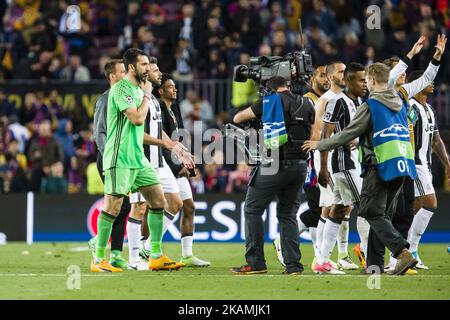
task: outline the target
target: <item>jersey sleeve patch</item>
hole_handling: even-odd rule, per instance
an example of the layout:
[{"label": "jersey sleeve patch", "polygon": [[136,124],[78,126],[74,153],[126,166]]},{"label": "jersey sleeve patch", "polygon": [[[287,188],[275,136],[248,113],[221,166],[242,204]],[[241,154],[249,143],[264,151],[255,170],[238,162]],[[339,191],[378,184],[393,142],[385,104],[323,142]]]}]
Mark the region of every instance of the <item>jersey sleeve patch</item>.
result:
[{"label": "jersey sleeve patch", "polygon": [[418,115],[416,109],[414,107],[410,107],[408,111],[408,118],[414,126],[416,124],[418,117]]},{"label": "jersey sleeve patch", "polygon": [[133,104],[133,100],[134,101],[132,96],[128,95],[126,96],[125,97],[125,102],[130,105]]},{"label": "jersey sleeve patch", "polygon": [[326,122],[331,123],[335,123],[339,122],[339,118],[341,117],[341,113],[340,100],[332,99],[327,103],[326,108],[326,109],[322,118],[323,121]]}]

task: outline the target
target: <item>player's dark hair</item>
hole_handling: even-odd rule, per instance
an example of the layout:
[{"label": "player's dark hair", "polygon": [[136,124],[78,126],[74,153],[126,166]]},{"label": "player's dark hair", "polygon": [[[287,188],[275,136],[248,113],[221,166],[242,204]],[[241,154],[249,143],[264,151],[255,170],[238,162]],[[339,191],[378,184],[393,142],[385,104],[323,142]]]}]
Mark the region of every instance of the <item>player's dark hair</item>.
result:
[{"label": "player's dark hair", "polygon": [[335,65],[338,64],[345,64],[341,61],[333,61],[329,63],[326,66],[326,71],[327,75],[329,75],[333,73],[335,69]]},{"label": "player's dark hair", "polygon": [[416,80],[422,76],[424,72],[423,70],[417,70],[412,72],[408,75],[407,80],[408,84],[409,83],[415,80]]},{"label": "player's dark hair", "polygon": [[160,87],[164,86],[165,82],[170,81],[168,80],[173,80],[173,78],[170,74],[166,73],[163,73],[161,79],[161,85]]},{"label": "player's dark hair", "polygon": [[313,74],[316,75],[318,71],[318,69],[321,67],[325,67],[325,69],[327,65],[324,63],[321,63],[314,65],[314,70]]},{"label": "player's dark hair", "polygon": [[149,60],[149,63],[152,64],[157,64],[158,62],[157,58],[152,56],[148,56]]},{"label": "player's dark hair", "polygon": [[395,65],[396,64],[400,61],[400,58],[398,56],[395,56],[388,58],[383,61],[384,64],[388,66],[388,67],[392,69]]},{"label": "player's dark hair", "polygon": [[108,61],[105,66],[104,69],[104,74],[109,83],[110,82],[110,78],[109,78],[111,74],[115,73],[116,68],[115,70],[117,64],[122,63],[124,63],[125,62],[121,59],[113,59],[109,61]]},{"label": "player's dark hair", "polygon": [[346,68],[344,72],[344,77],[346,80],[350,80],[354,77],[357,72],[365,71],[365,67],[361,64],[359,63],[351,62]]},{"label": "player's dark hair", "polygon": [[125,68],[128,73],[129,69],[129,66],[130,64],[134,66],[136,69],[136,66],[138,59],[139,56],[147,56],[145,52],[139,49],[135,48],[130,48],[124,53],[123,57],[123,61],[125,65]]},{"label": "player's dark hair", "polygon": [[159,89],[161,89],[167,81],[172,80],[174,80],[173,79],[171,75],[167,73],[163,73],[161,79],[161,85],[156,88],[154,88],[153,93],[157,98],[160,98],[161,96],[160,92],[159,94]]},{"label": "player's dark hair", "polygon": [[266,86],[269,88],[275,91],[279,88],[282,87],[286,87],[287,85],[287,80],[284,78],[280,76],[273,76],[275,77],[271,77],[268,81],[267,79]]}]

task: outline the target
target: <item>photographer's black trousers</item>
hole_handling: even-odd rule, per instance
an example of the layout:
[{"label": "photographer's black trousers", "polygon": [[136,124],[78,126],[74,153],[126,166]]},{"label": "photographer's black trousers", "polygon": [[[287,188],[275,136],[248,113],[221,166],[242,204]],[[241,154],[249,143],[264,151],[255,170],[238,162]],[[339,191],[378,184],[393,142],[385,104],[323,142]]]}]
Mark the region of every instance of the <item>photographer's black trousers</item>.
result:
[{"label": "photographer's black trousers", "polygon": [[[111,251],[115,250],[122,251],[123,249],[123,245],[125,229],[125,222],[131,209],[131,206],[129,201],[129,197],[125,196],[123,200],[122,206],[118,215],[114,221],[111,233]],[[103,173],[103,168],[102,157],[99,151],[97,157],[97,168],[99,172],[101,178],[104,183],[105,179]]]},{"label": "photographer's black trousers", "polygon": [[415,197],[414,186],[414,180],[408,177],[406,177],[401,191],[398,200],[397,210],[395,212],[392,221],[394,228],[402,235],[404,239],[408,239],[408,233],[413,221],[414,217],[414,201]]},{"label": "photographer's black trousers", "polygon": [[311,228],[311,227],[316,228],[321,214],[321,207],[319,206],[320,194],[320,188],[317,186],[313,187],[304,188],[304,189],[309,209],[301,214],[300,217],[301,221],[305,224],[306,227]]},{"label": "photographer's black trousers", "polygon": [[277,211],[277,217],[279,224],[280,236],[282,252],[286,266],[287,272],[303,272],[303,265],[300,263],[301,255],[299,247],[298,230],[296,215],[300,204],[298,196],[298,192],[304,183],[306,175],[307,165],[306,161],[300,160],[285,160],[280,162],[279,171],[275,174],[266,174],[263,167],[256,168],[246,195],[244,211],[245,211],[246,252],[245,256],[248,265],[257,269],[266,269],[266,263],[264,255],[264,225],[262,217],[263,213],[275,196],[278,196]]},{"label": "photographer's black trousers", "polygon": [[408,243],[394,227],[391,220],[396,209],[398,197],[403,184],[404,178],[400,178],[387,182],[382,181],[379,177],[376,169],[370,168],[363,180],[360,205],[359,210],[359,215],[367,220],[370,226],[367,254],[367,267],[377,266],[382,273],[384,269],[384,264],[385,246],[393,253],[395,257],[405,248],[409,247]]}]

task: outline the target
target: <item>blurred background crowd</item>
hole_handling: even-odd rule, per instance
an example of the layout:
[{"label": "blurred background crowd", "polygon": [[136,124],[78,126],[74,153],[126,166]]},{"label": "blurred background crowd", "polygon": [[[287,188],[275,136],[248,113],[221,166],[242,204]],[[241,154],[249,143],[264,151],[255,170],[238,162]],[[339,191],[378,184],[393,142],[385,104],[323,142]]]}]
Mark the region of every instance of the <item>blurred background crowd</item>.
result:
[{"label": "blurred background crowd", "polygon": [[[368,64],[395,55],[403,57],[422,33],[428,37],[421,54],[413,60],[410,70],[426,68],[434,51],[435,38],[438,33],[450,33],[450,7],[448,0],[294,0],[276,1],[258,0],[218,1],[211,0],[187,1],[132,0],[128,1],[94,0],[0,0],[0,180],[0,193],[32,191],[40,192],[99,192],[99,178],[95,168],[96,149],[92,136],[92,115],[79,102],[69,109],[64,107],[59,92],[50,86],[54,81],[73,83],[90,83],[96,79],[104,79],[103,68],[108,59],[119,57],[127,48],[136,47],[158,58],[161,71],[171,73],[178,84],[219,79],[223,82],[231,82],[233,67],[238,64],[248,64],[250,56],[267,55],[283,55],[301,48],[302,41],[316,64],[338,60]],[[247,105],[257,97],[257,91],[252,82],[242,84],[232,83],[233,94],[226,108],[217,108],[217,102],[224,99],[217,94],[214,99],[208,98],[198,90],[185,90],[178,98],[187,130],[192,131],[195,120],[202,120],[205,128],[218,128],[230,119],[232,108]],[[191,182],[196,193],[219,192],[233,193],[245,191],[247,179],[247,167],[243,164],[233,166],[211,165],[199,166],[199,173]],[[439,95],[434,97],[440,107],[438,114],[449,114],[450,54],[448,49],[442,60],[441,69],[435,82]],[[8,92],[2,88],[2,81],[19,83],[23,80],[49,84],[49,91],[28,91],[19,107],[9,96]],[[380,7],[381,29],[368,29],[366,9],[372,3]],[[450,118],[438,117],[444,141],[450,141],[447,131]],[[298,33],[297,18],[302,18],[304,35],[302,39]],[[435,160],[437,178],[443,170]],[[71,5],[77,5],[80,12],[71,12]],[[442,187],[442,181],[436,180],[436,188]]]}]

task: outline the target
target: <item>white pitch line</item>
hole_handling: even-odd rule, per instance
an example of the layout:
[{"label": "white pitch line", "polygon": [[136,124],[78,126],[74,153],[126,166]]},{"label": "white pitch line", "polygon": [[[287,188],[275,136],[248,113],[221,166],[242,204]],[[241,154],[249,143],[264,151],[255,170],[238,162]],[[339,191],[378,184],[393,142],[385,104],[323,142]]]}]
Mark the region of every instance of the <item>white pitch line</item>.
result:
[{"label": "white pitch line", "polygon": [[[34,273],[26,274],[18,274],[10,273],[12,274],[7,273],[9,274],[0,274],[0,277],[67,277],[70,275],[68,274],[32,274]],[[81,277],[111,277],[116,275],[111,275],[106,273],[101,275],[89,274],[80,274]]]},{"label": "white pitch line", "polygon": [[[227,278],[234,277],[244,279],[249,279],[257,277],[260,278],[276,277],[290,279],[295,278],[299,279],[304,278],[335,279],[344,278],[369,278],[365,275],[343,275],[339,276],[323,275],[300,275],[295,277],[291,277],[284,275],[252,275],[248,276],[238,275],[201,275],[183,274],[183,277],[196,277]],[[0,274],[0,277],[66,277],[70,275],[66,274],[50,274],[18,273],[8,273],[4,274]],[[387,279],[426,278],[449,278],[450,275],[426,275],[404,276],[403,277],[397,276],[391,276],[383,275],[383,279]],[[119,277],[123,275],[131,274],[131,272],[125,272],[112,275],[107,273],[97,274],[80,274],[81,277]],[[170,273],[165,274],[153,272],[148,272],[147,274],[158,276],[169,277],[174,275]],[[136,274],[141,275],[146,274],[146,272],[140,272]]]}]

